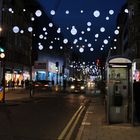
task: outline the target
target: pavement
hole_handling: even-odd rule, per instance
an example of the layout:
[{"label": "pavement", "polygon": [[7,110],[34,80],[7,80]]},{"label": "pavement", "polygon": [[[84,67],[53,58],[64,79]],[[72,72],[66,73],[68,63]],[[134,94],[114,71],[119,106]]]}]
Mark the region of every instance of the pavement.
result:
[{"label": "pavement", "polygon": [[134,126],[131,124],[107,124],[106,121],[105,106],[101,97],[102,96],[98,96],[91,98],[91,102],[87,110],[83,120],[80,128],[77,135],[76,140],[119,140],[140,140],[140,125]]},{"label": "pavement", "polygon": [[[96,96],[89,97],[91,101],[89,105],[83,120],[79,129],[75,140],[119,140],[140,140],[140,125],[134,126],[130,124],[108,124],[106,123],[106,119],[105,106],[103,100],[100,95],[97,94]],[[24,100],[30,99],[30,97],[29,90],[27,90],[23,88],[18,88],[14,90],[10,89],[11,90],[6,89],[5,100],[7,102],[17,100],[26,99]],[[38,96],[40,96],[39,94]]]}]

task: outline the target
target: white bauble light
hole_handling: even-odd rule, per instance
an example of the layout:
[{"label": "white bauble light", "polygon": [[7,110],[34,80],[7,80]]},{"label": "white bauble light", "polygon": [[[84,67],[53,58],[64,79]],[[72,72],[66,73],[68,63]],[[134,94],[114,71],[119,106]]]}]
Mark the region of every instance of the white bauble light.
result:
[{"label": "white bauble light", "polygon": [[100,16],[100,12],[97,10],[96,9],[93,13],[93,14],[95,17],[99,17]]},{"label": "white bauble light", "polygon": [[51,10],[50,13],[51,15],[55,15],[55,10]]},{"label": "white bauble light", "polygon": [[41,10],[37,10],[35,13],[36,16],[39,17],[42,15],[42,11]]},{"label": "white bauble light", "polygon": [[16,33],[20,32],[19,31],[19,27],[18,26],[14,26],[13,28],[13,32]]},{"label": "white bauble light", "polygon": [[83,53],[84,52],[84,48],[80,48],[79,51],[79,52]]},{"label": "white bauble light", "polygon": [[77,33],[77,28],[76,30],[75,26],[72,26],[71,33],[72,35],[76,35]]}]

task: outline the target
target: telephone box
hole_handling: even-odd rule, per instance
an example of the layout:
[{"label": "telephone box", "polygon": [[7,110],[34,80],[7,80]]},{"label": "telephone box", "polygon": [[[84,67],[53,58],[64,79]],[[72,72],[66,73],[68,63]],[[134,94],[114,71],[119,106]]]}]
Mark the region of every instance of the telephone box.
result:
[{"label": "telephone box", "polygon": [[110,123],[128,123],[133,122],[133,101],[132,82],[132,64],[131,60],[128,59],[123,57],[112,57],[110,58],[109,58],[106,64],[107,76],[107,116],[107,122]]}]

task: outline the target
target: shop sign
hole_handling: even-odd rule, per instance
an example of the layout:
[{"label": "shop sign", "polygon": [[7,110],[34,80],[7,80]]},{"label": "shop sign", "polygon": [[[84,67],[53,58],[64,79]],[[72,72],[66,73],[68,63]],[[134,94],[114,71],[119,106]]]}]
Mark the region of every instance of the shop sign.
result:
[{"label": "shop sign", "polygon": [[48,71],[54,73],[56,73],[56,67],[55,63],[49,62],[48,63]]},{"label": "shop sign", "polygon": [[35,69],[46,69],[46,63],[35,63],[34,66]]}]

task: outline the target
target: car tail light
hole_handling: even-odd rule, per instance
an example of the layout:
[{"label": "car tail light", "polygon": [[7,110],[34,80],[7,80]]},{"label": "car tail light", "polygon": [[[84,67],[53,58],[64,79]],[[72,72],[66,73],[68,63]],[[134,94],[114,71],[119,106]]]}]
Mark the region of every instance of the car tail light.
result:
[{"label": "car tail light", "polygon": [[47,87],[49,85],[45,84],[47,85],[43,85]]},{"label": "car tail light", "polygon": [[35,87],[38,87],[40,85],[36,84],[35,83]]}]

